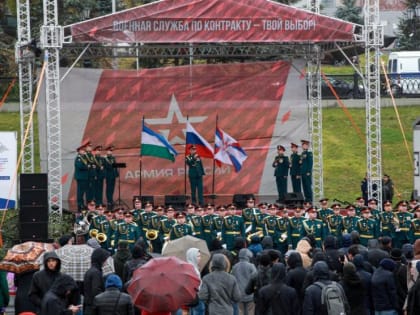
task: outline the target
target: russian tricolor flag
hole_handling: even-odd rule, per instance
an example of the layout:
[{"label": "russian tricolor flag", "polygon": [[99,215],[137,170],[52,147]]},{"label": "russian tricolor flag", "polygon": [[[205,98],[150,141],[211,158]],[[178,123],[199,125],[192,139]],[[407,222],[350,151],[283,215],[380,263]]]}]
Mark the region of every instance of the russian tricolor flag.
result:
[{"label": "russian tricolor flag", "polygon": [[241,169],[243,162],[247,159],[247,155],[243,149],[242,149],[237,141],[225,132],[221,130],[218,126],[216,129],[215,144],[215,153],[214,157],[216,161],[233,166],[236,172],[237,172]]},{"label": "russian tricolor flag", "polygon": [[191,122],[187,121],[186,140],[186,153],[187,155],[191,146],[196,146],[197,154],[202,158],[213,158],[214,156],[214,152],[213,148],[193,127],[190,123]]}]

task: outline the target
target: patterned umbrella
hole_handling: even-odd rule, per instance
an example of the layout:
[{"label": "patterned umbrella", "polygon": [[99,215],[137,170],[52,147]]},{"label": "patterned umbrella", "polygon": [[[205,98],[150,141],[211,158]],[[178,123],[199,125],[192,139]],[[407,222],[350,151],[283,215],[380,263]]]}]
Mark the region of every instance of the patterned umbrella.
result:
[{"label": "patterned umbrella", "polygon": [[42,264],[42,257],[44,252],[54,250],[53,244],[45,243],[28,241],[20,244],[15,245],[7,251],[6,255],[2,261],[0,261],[0,270],[4,270],[15,273],[21,273],[29,271],[38,270]]},{"label": "patterned umbrella", "polygon": [[[85,272],[91,267],[91,255],[94,250],[95,249],[85,244],[80,245],[66,245],[56,250],[56,252],[61,261],[61,272],[65,273],[73,277],[74,280],[79,281],[83,281]],[[106,261],[102,269],[105,276],[106,275],[114,272],[114,266],[112,257],[109,257]]]},{"label": "patterned umbrella", "polygon": [[159,257],[150,260],[145,264],[134,271],[133,276],[127,289],[132,298],[135,305],[149,312],[166,312],[178,310],[181,306],[191,303],[195,299],[200,283],[200,279],[193,266],[175,257]]}]

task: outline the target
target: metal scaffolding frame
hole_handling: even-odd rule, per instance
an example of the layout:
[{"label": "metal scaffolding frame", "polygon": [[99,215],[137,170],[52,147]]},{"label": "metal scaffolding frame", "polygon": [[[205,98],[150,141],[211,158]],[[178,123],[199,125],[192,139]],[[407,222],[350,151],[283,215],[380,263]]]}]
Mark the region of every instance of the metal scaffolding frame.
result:
[{"label": "metal scaffolding frame", "polygon": [[[34,173],[34,144],[33,123],[30,123],[30,119],[32,107],[33,89],[33,72],[35,61],[35,56],[31,48],[32,41],[31,36],[30,13],[29,0],[16,0],[17,10],[17,33],[18,37],[15,47],[15,60],[18,65],[19,87],[20,113],[20,136],[22,153],[21,170],[22,173]],[[24,141],[25,134],[28,127],[29,129],[27,135],[26,141]]]},{"label": "metal scaffolding frame", "polygon": [[382,208],[382,165],[381,142],[381,116],[380,77],[380,48],[384,43],[384,38],[383,27],[380,23],[379,16],[379,0],[366,0],[364,8],[364,18],[365,24],[363,30],[363,39],[365,43],[365,74],[364,78],[366,98],[366,134],[367,144],[366,148],[367,152],[367,169],[368,191],[368,197],[376,199],[381,210]]},{"label": "metal scaffolding frame", "polygon": [[[320,60],[323,51],[339,44],[337,43],[324,43],[319,45],[305,44],[286,45],[282,43],[268,44],[201,44],[135,45],[124,47],[118,47],[95,45],[80,45],[64,42],[63,29],[58,23],[57,0],[43,0],[44,8],[44,23],[41,29],[41,45],[45,52],[46,70],[46,101],[49,187],[50,221],[57,223],[61,222],[62,209],[61,166],[61,134],[59,56],[61,49],[64,56],[80,55],[76,60],[93,58],[104,57],[115,57],[113,52],[118,48],[118,57],[123,58],[131,57],[144,58],[151,57],[188,58],[192,55],[197,58],[238,57],[274,58],[289,57],[305,57],[308,63],[309,104],[309,132],[314,154],[313,187],[315,200],[323,196],[322,133],[322,124]],[[366,0],[365,5],[365,24],[362,37],[355,40],[366,47],[366,64],[364,82],[366,90],[367,160],[367,171],[369,178],[369,196],[374,197],[381,202],[381,185],[380,110],[379,49],[383,44],[383,32],[379,22],[379,0]],[[29,0],[18,0],[18,42],[16,46],[17,61],[22,68],[19,72],[21,99],[21,125],[25,125],[24,117],[30,103],[28,97],[32,98],[32,92],[28,86],[32,84],[31,73],[33,59],[22,58],[25,41],[30,39],[29,28]],[[308,0],[309,7],[314,12],[319,13],[319,0]],[[28,151],[32,156],[31,164],[33,173],[33,138]],[[24,17],[26,24],[20,22]],[[350,43],[338,43],[345,46]]]}]

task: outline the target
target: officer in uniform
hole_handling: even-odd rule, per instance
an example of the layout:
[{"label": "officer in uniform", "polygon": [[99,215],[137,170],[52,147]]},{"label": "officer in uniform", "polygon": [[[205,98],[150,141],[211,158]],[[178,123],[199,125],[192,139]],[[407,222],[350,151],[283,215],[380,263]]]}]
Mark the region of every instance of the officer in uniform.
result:
[{"label": "officer in uniform", "polygon": [[118,247],[115,239],[119,225],[124,224],[125,224],[125,219],[124,215],[125,209],[122,207],[118,207],[113,209],[113,217],[110,221],[109,219],[111,230],[111,236],[110,245],[113,249]]},{"label": "officer in uniform", "polygon": [[175,218],[175,209],[171,206],[170,205],[166,207],[165,211],[166,215],[165,216],[162,220],[160,226],[161,230],[159,234],[161,235],[163,243],[164,243],[169,240],[170,236],[170,232],[172,228],[177,222]]},{"label": "officer in uniform", "polygon": [[314,207],[310,207],[307,211],[308,215],[308,219],[307,219],[303,221],[303,225],[304,231],[306,236],[312,235],[314,238],[316,243],[316,247],[321,248],[324,240],[327,234],[327,228],[325,224],[322,220],[316,218],[317,216],[317,212],[315,208]]},{"label": "officer in uniform", "polygon": [[119,242],[123,241],[127,241],[130,251],[132,251],[135,243],[139,239],[140,235],[140,231],[137,224],[133,221],[133,217],[130,211],[126,210],[124,213],[124,218],[125,222],[118,225],[115,234],[115,240],[114,249],[117,249],[118,247]]},{"label": "officer in uniform", "polygon": [[141,213],[144,212],[144,209],[142,209],[142,204],[141,197],[139,196],[134,196],[133,199],[133,208],[131,211],[131,212],[133,216],[133,221],[138,224],[139,227],[140,225],[139,226],[140,217]]},{"label": "officer in uniform", "polygon": [[206,208],[205,209],[205,213],[202,217],[201,219],[202,225],[202,237],[206,242],[209,249],[212,243],[213,239],[215,239],[216,238],[213,219],[214,219],[214,205],[212,204],[207,204]]},{"label": "officer in uniform", "polygon": [[146,201],[144,206],[144,210],[141,214],[140,212],[140,219],[138,223],[139,228],[142,230],[143,235],[146,235],[148,229],[150,228],[151,224],[151,218],[157,214],[153,211],[153,205],[150,201]]},{"label": "officer in uniform", "polygon": [[302,146],[302,151],[300,159],[301,171],[302,181],[302,185],[305,201],[313,202],[312,181],[313,158],[312,152],[308,150],[310,141],[305,140],[301,140]]},{"label": "officer in uniform", "polygon": [[266,228],[264,232],[264,236],[270,236],[273,241],[273,245],[274,249],[278,250],[285,254],[288,248],[287,240],[288,236],[287,233],[289,221],[284,208],[280,210],[276,204],[270,204],[268,207],[269,214],[264,220]]},{"label": "officer in uniform", "polygon": [[334,214],[333,210],[328,206],[328,203],[329,199],[327,198],[323,198],[319,200],[320,204],[320,208],[318,211],[318,218],[322,220],[325,223],[327,223],[327,217]]},{"label": "officer in uniform", "polygon": [[105,158],[101,155],[102,147],[101,145],[97,145],[99,146],[95,146],[93,153],[94,156],[94,160],[96,164],[97,176],[94,189],[95,189],[95,199],[96,203],[101,204],[103,204],[103,194],[104,182],[106,174],[104,159]]},{"label": "officer in uniform", "polygon": [[202,217],[204,214],[204,210],[202,206],[199,205],[195,207],[195,212],[190,218],[189,222],[191,226],[193,231],[193,235],[196,237],[204,240],[203,228]]},{"label": "officer in uniform", "polygon": [[356,198],[355,211],[356,209],[356,215],[359,216],[361,215],[361,209],[365,207],[365,202],[364,198],[360,196],[361,197]]},{"label": "officer in uniform", "polygon": [[226,245],[226,249],[230,251],[234,249],[234,245],[236,237],[245,237],[245,231],[243,222],[242,217],[235,214],[236,207],[232,204],[227,205],[227,211],[228,211],[227,215],[223,217],[222,234],[222,240]]},{"label": "officer in uniform", "polygon": [[74,163],[74,167],[75,171],[74,175],[77,185],[77,200],[78,212],[81,212],[85,207],[85,198],[87,198],[88,186],[88,172],[89,170],[87,157],[86,156],[85,146],[84,144],[77,148],[77,155]]},{"label": "officer in uniform", "polygon": [[192,235],[192,229],[190,225],[186,223],[186,218],[184,213],[179,211],[176,215],[176,218],[177,222],[172,228],[170,234],[170,240],[175,240],[187,235]]},{"label": "officer in uniform", "polygon": [[292,153],[290,157],[290,175],[292,184],[293,192],[296,193],[300,193],[301,191],[301,165],[299,162],[300,160],[300,156],[298,152],[298,145],[294,143],[291,143],[291,149]]},{"label": "officer in uniform", "polygon": [[161,228],[161,221],[166,218],[165,214],[164,216],[165,208],[163,205],[159,205],[155,207],[154,211],[155,215],[150,216],[149,228],[147,231],[146,236],[152,247],[154,253],[161,253],[163,244],[163,235],[160,234]]},{"label": "officer in uniform", "polygon": [[111,145],[106,148],[106,155],[103,160],[105,169],[105,186],[106,186],[105,190],[107,203],[109,208],[113,207],[114,204],[113,197],[115,189],[116,178],[119,177],[119,173],[118,168],[114,167],[116,162],[116,160],[114,156],[113,155],[114,146]]},{"label": "officer in uniform", "polygon": [[[108,220],[104,213],[105,209],[103,205],[99,204],[100,205],[96,205],[96,215],[92,218],[90,236],[96,238],[100,244],[102,248],[108,250],[111,248],[110,243],[111,228]],[[95,231],[93,236],[91,231]]]},{"label": "officer in uniform", "polygon": [[86,157],[88,164],[88,186],[87,199],[90,200],[94,200],[95,198],[95,189],[97,177],[97,168],[96,170],[97,164],[96,165],[95,160],[94,156],[92,152],[92,145],[89,141],[86,145]]},{"label": "officer in uniform", "polygon": [[251,232],[253,222],[256,214],[260,213],[260,210],[256,207],[255,202],[255,198],[251,196],[247,198],[246,202],[246,206],[247,207],[242,210],[242,216],[244,221],[246,233]]},{"label": "officer in uniform", "polygon": [[343,216],[340,214],[341,208],[341,204],[337,203],[336,203],[331,206],[333,211],[333,214],[329,215],[327,218],[327,227],[328,225],[330,235],[336,236],[338,248],[342,246],[342,239],[344,228],[343,220]]},{"label": "officer in uniform", "polygon": [[357,222],[358,222],[360,218],[357,216],[356,215],[356,210],[354,206],[352,205],[348,205],[346,208],[347,214],[343,219],[344,233],[348,233],[349,234],[353,231],[357,231]]},{"label": "officer in uniform", "polygon": [[[224,205],[220,205],[216,207],[216,212],[213,217],[213,232],[215,236],[215,238],[217,238],[220,240],[222,240],[222,231],[224,222],[224,218],[227,214],[226,208]],[[211,248],[211,247],[212,246],[208,247]]]},{"label": "officer in uniform", "polygon": [[265,202],[263,202],[258,205],[260,211],[254,215],[254,219],[251,231],[253,233],[255,233],[259,231],[263,233],[264,233],[265,229],[266,229],[264,219],[269,215],[268,212],[268,204]]},{"label": "officer in uniform", "polygon": [[371,218],[377,221],[378,225],[379,223],[379,216],[380,212],[378,208],[378,203],[376,199],[372,198],[368,200],[368,206],[370,209]]},{"label": "officer in uniform", "polygon": [[403,200],[398,202],[397,206],[397,210],[398,228],[395,229],[394,247],[401,248],[405,243],[409,243],[412,233],[411,228],[412,226],[411,221],[413,218],[413,214],[408,211],[408,202],[405,200]]},{"label": "officer in uniform", "polygon": [[420,239],[420,205],[418,205],[413,209],[414,213],[414,217],[415,216],[411,221],[412,226],[411,231],[412,231],[411,242],[411,243],[415,244],[413,243],[418,239]]},{"label": "officer in uniform", "polygon": [[277,145],[277,151],[278,153],[273,162],[272,165],[275,169],[274,175],[276,179],[276,182],[278,194],[278,202],[283,203],[285,196],[287,193],[287,181],[289,170],[289,158],[285,154],[285,147],[281,145]]},{"label": "officer in uniform", "polygon": [[204,204],[203,193],[203,177],[205,174],[203,165],[201,159],[196,151],[196,147],[194,145],[190,147],[189,153],[186,157],[186,163],[189,167],[188,173],[191,189],[191,202],[202,205]]},{"label": "officer in uniform", "polygon": [[296,207],[294,210],[294,216],[289,218],[288,231],[288,242],[289,248],[291,248],[295,249],[300,239],[304,237],[305,233],[304,232],[303,225],[303,221],[306,219],[302,216],[303,212],[303,211],[300,207]]},{"label": "officer in uniform", "polygon": [[365,207],[361,209],[361,213],[362,217],[358,222],[357,227],[358,227],[357,231],[359,234],[361,246],[362,245],[367,247],[369,239],[377,239],[379,235],[379,230],[377,222],[373,219],[370,218],[370,209],[369,207]]},{"label": "officer in uniform", "polygon": [[379,219],[381,226],[381,235],[384,236],[388,236],[392,238],[394,238],[395,228],[398,218],[397,220],[396,214],[394,214],[391,201],[388,200],[384,202],[384,211],[382,211],[379,215]]}]

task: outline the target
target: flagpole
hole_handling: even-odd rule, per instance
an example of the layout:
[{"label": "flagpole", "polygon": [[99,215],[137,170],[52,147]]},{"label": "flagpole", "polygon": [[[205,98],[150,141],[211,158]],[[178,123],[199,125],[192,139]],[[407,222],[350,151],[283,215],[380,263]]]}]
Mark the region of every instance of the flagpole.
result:
[{"label": "flagpole", "polygon": [[139,187],[139,196],[143,195],[142,194],[142,175],[141,177],[142,171],[142,156],[141,139],[142,133],[144,125],[144,122],[145,118],[143,114],[142,121],[142,126],[140,136],[140,150],[139,167],[140,172]]},{"label": "flagpole", "polygon": [[[214,198],[215,196],[215,155],[214,157],[213,155],[213,166],[212,183],[212,194]],[[216,132],[218,125],[218,114],[216,114]],[[216,140],[214,143],[214,155],[217,153],[216,152]]]},{"label": "flagpole", "polygon": [[[185,143],[185,149],[184,166],[184,195],[187,196],[187,172],[186,168],[187,162],[186,164],[187,148],[187,143]],[[187,124],[189,119],[189,118],[188,114],[186,118],[187,120]]]}]

